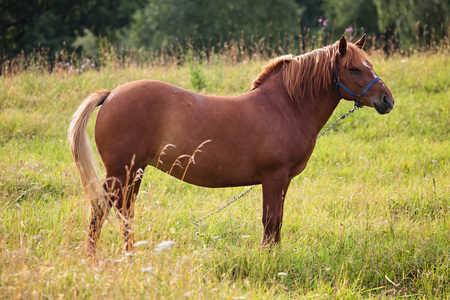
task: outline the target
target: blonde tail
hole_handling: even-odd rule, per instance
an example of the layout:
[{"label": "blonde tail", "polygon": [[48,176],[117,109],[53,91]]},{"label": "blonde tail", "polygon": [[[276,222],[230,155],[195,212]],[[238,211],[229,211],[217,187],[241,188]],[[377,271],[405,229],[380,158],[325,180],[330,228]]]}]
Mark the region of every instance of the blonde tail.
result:
[{"label": "blonde tail", "polygon": [[101,105],[106,98],[111,92],[107,90],[99,90],[87,97],[83,103],[79,107],[72,117],[68,130],[68,140],[70,145],[70,149],[75,161],[84,191],[87,198],[97,212],[106,211],[107,207],[107,194],[103,188],[102,183],[97,172],[93,150],[90,144],[86,130],[87,124],[90,117],[97,106]]}]

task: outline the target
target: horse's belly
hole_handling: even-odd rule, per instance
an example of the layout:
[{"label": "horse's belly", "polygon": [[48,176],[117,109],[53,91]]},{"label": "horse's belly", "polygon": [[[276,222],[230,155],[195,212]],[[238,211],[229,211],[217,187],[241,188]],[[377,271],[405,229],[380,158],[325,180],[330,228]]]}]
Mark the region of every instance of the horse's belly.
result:
[{"label": "horse's belly", "polygon": [[[182,154],[175,156],[168,155],[163,157],[159,157],[158,164],[155,160],[151,165],[166,173],[183,181],[196,185],[206,187],[227,187],[251,185],[259,182],[255,169],[249,162],[251,160],[245,161],[234,156],[223,157],[217,151],[213,151],[212,146],[208,154],[205,146],[205,150],[196,152],[192,154]],[[171,150],[166,149],[166,153]]]}]

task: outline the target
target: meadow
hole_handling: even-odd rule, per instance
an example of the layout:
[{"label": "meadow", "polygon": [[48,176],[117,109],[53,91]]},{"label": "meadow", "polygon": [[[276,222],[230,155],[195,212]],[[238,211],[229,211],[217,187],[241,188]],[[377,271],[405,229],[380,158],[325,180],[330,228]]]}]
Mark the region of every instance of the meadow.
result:
[{"label": "meadow", "polygon": [[[396,55],[387,58],[375,52],[371,56],[374,68],[396,97],[396,106],[389,115],[378,115],[372,108],[364,108],[349,116],[320,139],[305,171],[293,180],[287,195],[281,244],[271,249],[261,249],[261,191],[260,186],[235,203],[195,226],[192,222],[213,211],[241,192],[242,188],[208,189],[186,184],[152,168],[147,169],[137,201],[134,228],[137,244],[132,254],[124,255],[119,224],[112,214],[104,227],[95,259],[84,254],[89,215],[89,205],[84,196],[75,165],[69,151],[66,138],[69,119],[83,99],[96,89],[111,89],[125,82],[145,78],[157,79],[203,93],[219,95],[236,95],[248,90],[251,82],[269,60],[261,56],[233,63],[219,57],[207,63],[157,64],[110,63],[97,68],[82,60],[77,66],[64,66],[50,73],[37,66],[0,79],[0,299],[185,299],[303,299],[406,298],[450,298],[450,62],[448,48],[405,56]],[[352,102],[341,101],[330,122],[352,107]],[[154,250],[163,240],[176,242],[171,248],[160,252]],[[91,117],[88,130],[92,139],[95,117]]]}]

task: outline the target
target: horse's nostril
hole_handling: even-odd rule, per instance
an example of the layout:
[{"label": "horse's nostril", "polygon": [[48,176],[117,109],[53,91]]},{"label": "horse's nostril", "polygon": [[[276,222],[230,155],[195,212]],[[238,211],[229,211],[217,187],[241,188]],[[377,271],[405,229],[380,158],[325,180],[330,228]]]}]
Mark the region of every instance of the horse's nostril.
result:
[{"label": "horse's nostril", "polygon": [[389,102],[389,97],[385,95],[382,97],[382,99],[383,103],[387,105],[391,105],[390,100]]}]

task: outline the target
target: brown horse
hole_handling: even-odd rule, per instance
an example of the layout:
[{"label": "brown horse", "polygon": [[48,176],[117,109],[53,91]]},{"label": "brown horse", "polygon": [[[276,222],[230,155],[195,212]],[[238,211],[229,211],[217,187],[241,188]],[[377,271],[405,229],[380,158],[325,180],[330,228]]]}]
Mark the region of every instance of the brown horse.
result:
[{"label": "brown horse", "polygon": [[[354,44],[348,43],[344,37],[334,44],[297,57],[283,56],[272,60],[256,78],[250,91],[235,97],[221,97],[202,95],[160,81],[140,80],[124,84],[111,91],[103,90],[97,91],[84,101],[73,116],[69,129],[69,139],[71,151],[76,163],[86,195],[92,204],[92,217],[89,230],[88,250],[94,251],[103,224],[111,206],[115,204],[124,225],[125,251],[131,250],[133,241],[130,222],[134,213],[134,203],[145,167],[150,165],[186,182],[205,187],[229,187],[262,184],[263,198],[263,211],[262,222],[264,227],[263,246],[279,242],[282,223],[284,201],[291,179],[303,171],[314,149],[318,132],[325,124],[342,98],[359,102],[363,105],[375,108],[378,113],[385,114],[393,108],[394,99],[386,85],[377,77],[367,56],[362,49],[365,42],[365,35]],[[106,170],[106,178],[102,184],[96,171],[96,164],[86,131],[87,122],[94,109],[100,105],[95,128],[95,140],[97,148]]]}]

